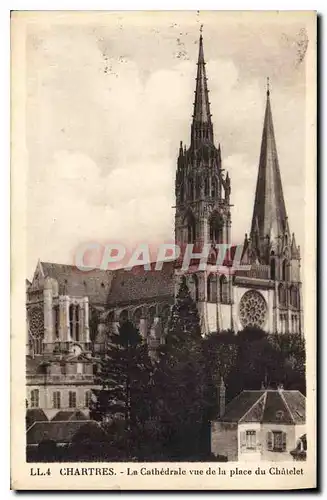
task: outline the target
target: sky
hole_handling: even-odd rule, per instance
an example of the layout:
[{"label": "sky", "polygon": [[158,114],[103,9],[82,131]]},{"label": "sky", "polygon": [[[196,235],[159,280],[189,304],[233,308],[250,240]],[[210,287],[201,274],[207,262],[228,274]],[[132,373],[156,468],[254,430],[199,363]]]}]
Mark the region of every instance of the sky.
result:
[{"label": "sky", "polygon": [[174,239],[174,187],[176,164],[180,140],[189,145],[198,51],[199,28],[203,24],[204,51],[216,145],[221,144],[223,167],[231,176],[232,228],[232,243],[241,243],[250,229],[266,98],[266,77],[270,78],[271,104],[284,194],[291,232],[295,232],[297,243],[303,246],[304,238],[305,123],[306,85],[305,56],[308,41],[303,18],[268,12],[265,18],[247,17],[241,13],[225,15],[218,13],[174,12],[152,14],[118,13],[65,17],[55,13],[46,21],[36,18],[28,27],[26,39],[26,142],[28,154],[27,177],[27,272],[30,279],[38,260],[72,264],[77,246],[88,241],[119,242],[132,246],[140,242],[156,243]]}]

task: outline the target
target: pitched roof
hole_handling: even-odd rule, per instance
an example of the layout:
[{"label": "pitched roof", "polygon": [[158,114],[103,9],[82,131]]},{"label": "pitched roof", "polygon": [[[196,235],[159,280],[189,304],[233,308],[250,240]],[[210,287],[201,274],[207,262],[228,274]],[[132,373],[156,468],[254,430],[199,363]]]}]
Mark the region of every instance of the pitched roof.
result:
[{"label": "pitched roof", "polygon": [[40,262],[45,277],[49,277],[55,279],[59,285],[59,293],[64,293],[68,295],[84,297],[87,296],[91,302],[96,303],[105,304],[109,292],[113,274],[113,272],[109,270],[106,271],[98,269],[87,271],[79,270],[76,266],[44,262]]},{"label": "pitched roof", "polygon": [[36,408],[34,409],[27,409],[26,412],[26,428],[29,429],[35,422],[39,422],[48,421],[48,419],[46,415],[42,409]]},{"label": "pitched roof", "polygon": [[275,390],[245,391],[236,396],[226,407],[226,411],[220,419],[225,422],[252,422],[271,423],[300,424],[305,423],[305,406],[306,398],[298,391]]},{"label": "pitched roof", "polygon": [[40,422],[35,423],[27,430],[27,445],[35,445],[40,443],[43,441],[54,441],[57,443],[71,443],[76,433],[82,430],[92,433],[92,431],[99,431],[100,428],[97,422],[90,420],[85,421],[81,420],[80,421]]},{"label": "pitched roof", "polygon": [[82,297],[87,296],[93,305],[105,305],[128,304],[134,301],[146,300],[147,301],[151,300],[155,301],[157,297],[173,297],[174,293],[174,283],[173,278],[175,261],[163,262],[162,270],[155,270],[156,263],[151,263],[151,271],[144,270],[144,266],[136,266],[131,270],[122,269],[103,271],[98,269],[84,272],[75,267],[70,265],[42,262],[38,264],[45,278],[48,277],[57,281],[59,286],[59,293]]},{"label": "pitched roof", "polygon": [[305,423],[306,407],[306,398],[301,392],[297,391],[283,391],[282,395],[295,423]]},{"label": "pitched roof", "polygon": [[143,266],[136,266],[130,271],[123,269],[114,271],[114,275],[111,286],[111,291],[108,297],[108,305],[115,305],[119,303],[125,304],[129,304],[135,301],[155,299],[158,297],[173,297],[174,293],[174,261],[164,262],[161,270],[155,270],[155,264],[151,264],[151,271],[144,270]]},{"label": "pitched roof", "polygon": [[263,394],[263,391],[243,391],[234,398],[226,407],[225,413],[222,418],[223,421],[238,422],[251,408],[260,398]]},{"label": "pitched roof", "polygon": [[59,411],[51,420],[51,422],[62,421],[78,421],[82,420],[87,421],[88,419],[83,412],[82,412],[78,410],[74,411]]},{"label": "pitched roof", "polygon": [[261,240],[269,236],[272,240],[283,234],[286,229],[289,232],[284,198],[276,144],[272,116],[269,90],[268,89],[262,139],[258,173],[255,198],[251,229],[251,239],[255,241],[256,234]]}]

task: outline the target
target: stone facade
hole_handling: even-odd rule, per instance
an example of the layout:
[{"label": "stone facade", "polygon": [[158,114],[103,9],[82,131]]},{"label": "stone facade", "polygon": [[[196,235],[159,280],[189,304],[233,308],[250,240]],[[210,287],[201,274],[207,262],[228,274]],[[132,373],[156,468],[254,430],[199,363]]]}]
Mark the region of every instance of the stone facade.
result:
[{"label": "stone facade", "polygon": [[[26,281],[26,300],[27,314],[26,347],[28,364],[27,377],[28,390],[27,403],[31,406],[31,391],[40,387],[39,401],[43,408],[51,405],[51,392],[60,385],[64,402],[72,384],[78,386],[78,395],[87,392],[92,384],[92,367],[105,348],[111,333],[117,331],[120,322],[129,319],[137,326],[152,352],[164,341],[170,310],[177,292],[182,273],[180,261],[164,263],[161,271],[143,269],[107,271],[98,270],[83,272],[72,266],[41,262],[37,264],[32,282]],[[185,275],[192,295],[198,306],[203,334],[230,329],[237,332],[247,326],[259,327],[270,333],[302,333],[303,317],[300,269],[300,250],[290,232],[285,206],[273,127],[270,97],[268,90],[252,225],[250,235],[245,237],[241,258],[247,269],[234,269],[230,258],[218,272],[209,267],[204,270],[195,269]],[[215,263],[219,253],[216,245],[229,245],[231,240],[231,179],[223,168],[222,147],[215,145],[208,93],[202,36],[200,36],[198,64],[190,146],[180,145],[177,163],[175,190],[176,200],[175,225],[175,240],[182,248],[189,244],[201,247],[210,245],[209,261]],[[76,366],[83,366],[83,371],[69,375],[73,358]],[[77,396],[81,408],[83,396]],[[55,373],[59,365],[62,374]]]}]

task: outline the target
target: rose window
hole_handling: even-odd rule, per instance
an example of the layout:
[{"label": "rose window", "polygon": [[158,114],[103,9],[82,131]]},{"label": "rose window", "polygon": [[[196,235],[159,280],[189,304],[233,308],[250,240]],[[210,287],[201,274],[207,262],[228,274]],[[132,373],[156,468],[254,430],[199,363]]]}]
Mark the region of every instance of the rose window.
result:
[{"label": "rose window", "polygon": [[43,337],[44,329],[44,320],[43,309],[38,307],[34,307],[29,310],[28,314],[29,318],[29,327],[30,331],[34,338],[35,337]]},{"label": "rose window", "polygon": [[261,294],[256,291],[247,291],[243,296],[240,303],[240,319],[243,327],[262,327],[266,321],[267,311],[267,307],[266,302],[264,298]]}]

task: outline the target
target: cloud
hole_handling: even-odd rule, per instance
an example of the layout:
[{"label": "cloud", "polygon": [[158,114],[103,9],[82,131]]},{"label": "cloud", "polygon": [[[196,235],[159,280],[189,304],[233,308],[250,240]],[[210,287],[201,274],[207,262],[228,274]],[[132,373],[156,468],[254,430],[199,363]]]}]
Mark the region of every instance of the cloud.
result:
[{"label": "cloud", "polygon": [[[28,269],[31,274],[37,259],[72,262],[72,253],[78,244],[92,239],[130,241],[171,239],[173,235],[174,180],[179,141],[189,142],[195,83],[197,47],[191,38],[185,39],[185,46],[191,60],[176,60],[176,42],[168,28],[160,28],[160,37],[154,38],[150,31],[141,29],[133,41],[127,35],[99,38],[99,29],[83,29],[71,26],[52,26],[43,30],[34,27],[28,39],[27,64],[27,142],[29,155],[28,196]],[[217,45],[214,30],[205,45],[208,49],[207,73],[216,142],[222,144],[223,166],[232,176],[232,241],[241,241],[249,228],[253,205],[265,102],[265,73],[260,77],[250,70],[246,73],[241,55],[224,57],[215,53]],[[302,238],[302,228],[297,213],[298,200],[303,188],[303,178],[295,172],[303,172],[303,150],[297,145],[304,143],[304,96],[301,79],[296,72],[293,89],[276,82],[272,95],[273,113],[284,187],[291,224]],[[255,47],[246,39],[237,48],[244,56]],[[294,176],[298,186],[294,190]],[[274,44],[275,53],[280,45]]]}]

